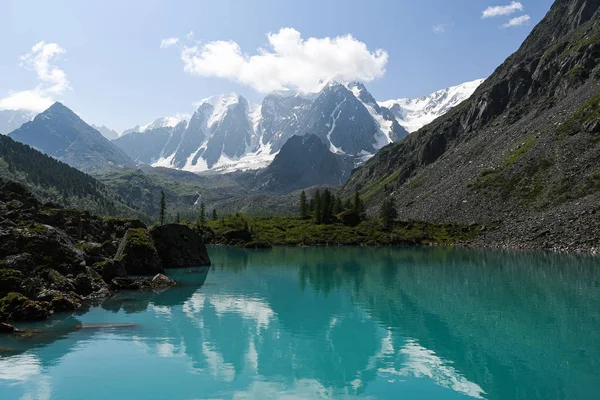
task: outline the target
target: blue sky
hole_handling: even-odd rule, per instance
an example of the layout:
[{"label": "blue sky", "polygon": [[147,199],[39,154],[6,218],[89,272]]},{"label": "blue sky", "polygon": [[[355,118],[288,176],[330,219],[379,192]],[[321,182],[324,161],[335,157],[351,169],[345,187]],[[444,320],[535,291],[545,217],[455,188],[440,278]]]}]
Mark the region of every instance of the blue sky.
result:
[{"label": "blue sky", "polygon": [[[445,87],[487,76],[516,49],[552,5],[552,0],[393,0],[369,1],[347,0],[162,1],[156,0],[52,1],[0,0],[0,35],[3,39],[0,63],[0,107],[26,103],[38,107],[46,101],[60,100],[90,123],[103,124],[118,130],[149,122],[157,117],[193,112],[193,103],[212,95],[235,91],[254,101],[260,101],[265,92],[279,85],[303,89],[313,79],[326,76],[334,70],[344,70],[344,77],[350,78],[355,71],[359,79],[365,78],[367,87],[378,100],[421,96]],[[315,47],[331,56],[331,60],[309,64]],[[162,39],[178,38],[175,44],[161,48]],[[273,50],[273,42],[279,42],[285,57]],[[323,41],[350,34],[352,39]],[[302,60],[302,69],[294,73],[298,58]],[[293,57],[286,53],[304,52]],[[249,62],[251,55],[261,56]],[[270,43],[268,33],[275,34]],[[214,50],[207,55],[206,46]],[[231,54],[236,47],[240,54]]]}]

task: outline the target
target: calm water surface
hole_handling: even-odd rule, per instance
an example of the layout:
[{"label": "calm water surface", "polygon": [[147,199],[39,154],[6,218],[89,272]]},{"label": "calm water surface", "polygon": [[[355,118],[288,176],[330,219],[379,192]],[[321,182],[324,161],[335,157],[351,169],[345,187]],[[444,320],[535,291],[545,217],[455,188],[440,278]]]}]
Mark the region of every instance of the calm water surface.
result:
[{"label": "calm water surface", "polygon": [[[281,248],[253,251],[214,246],[209,250],[214,267],[169,272],[183,284],[164,293],[123,293],[76,315],[60,315],[48,322],[18,326],[35,329],[26,337],[0,337],[0,399],[120,399],[309,398],[448,399],[600,399],[600,260],[594,257],[478,250],[422,248]],[[128,324],[109,328],[101,323]]]}]

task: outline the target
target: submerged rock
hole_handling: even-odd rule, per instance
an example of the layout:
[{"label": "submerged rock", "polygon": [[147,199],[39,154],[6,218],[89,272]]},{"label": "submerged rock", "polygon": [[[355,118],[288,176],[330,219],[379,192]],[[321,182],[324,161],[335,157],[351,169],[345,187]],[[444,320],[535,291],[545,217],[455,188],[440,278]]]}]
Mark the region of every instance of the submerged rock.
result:
[{"label": "submerged rock", "polygon": [[177,224],[166,224],[168,225],[158,226],[151,230],[152,237],[162,263],[165,268],[184,268],[198,266],[206,266],[210,265],[210,260],[204,243],[199,235],[193,230],[185,225]]}]

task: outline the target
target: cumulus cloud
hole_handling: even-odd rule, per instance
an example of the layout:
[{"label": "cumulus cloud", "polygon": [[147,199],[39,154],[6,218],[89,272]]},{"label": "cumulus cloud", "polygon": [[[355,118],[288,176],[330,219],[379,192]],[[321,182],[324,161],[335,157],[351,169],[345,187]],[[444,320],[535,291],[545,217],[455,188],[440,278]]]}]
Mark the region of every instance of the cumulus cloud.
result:
[{"label": "cumulus cloud", "polygon": [[528,24],[530,20],[531,19],[529,15],[524,15],[522,16],[516,17],[509,20],[507,23],[503,24],[504,28],[520,26]]},{"label": "cumulus cloud", "polygon": [[524,8],[521,2],[512,1],[509,5],[499,6],[491,6],[485,9],[482,13],[482,18],[487,18],[501,16],[509,15],[514,13],[518,11],[522,11]]},{"label": "cumulus cloud", "polygon": [[167,48],[179,42],[179,39],[176,37],[172,37],[170,38],[162,39],[161,41],[160,48]]},{"label": "cumulus cloud", "polygon": [[39,82],[38,86],[33,89],[9,92],[8,96],[0,99],[0,109],[25,109],[39,112],[45,110],[54,102],[54,98],[64,93],[71,88],[65,71],[55,65],[56,59],[59,55],[63,54],[67,51],[55,43],[47,43],[40,41],[32,47],[30,52],[20,57],[21,66],[35,72]]},{"label": "cumulus cloud", "polygon": [[439,24],[432,27],[433,32],[439,34],[450,32],[454,26],[454,23],[447,23],[443,24]]},{"label": "cumulus cloud", "polygon": [[180,55],[187,73],[197,76],[226,78],[250,86],[260,92],[270,92],[275,90],[292,89],[308,92],[318,91],[326,82],[333,80],[343,82],[356,81],[371,81],[384,75],[388,57],[387,52],[381,48],[371,52],[367,46],[350,35],[339,36],[332,38],[313,38],[303,39],[298,31],[292,28],[282,28],[276,33],[268,34],[268,48],[259,48],[257,54],[251,55],[244,53],[238,44],[232,41],[213,41],[202,45],[184,46]]}]

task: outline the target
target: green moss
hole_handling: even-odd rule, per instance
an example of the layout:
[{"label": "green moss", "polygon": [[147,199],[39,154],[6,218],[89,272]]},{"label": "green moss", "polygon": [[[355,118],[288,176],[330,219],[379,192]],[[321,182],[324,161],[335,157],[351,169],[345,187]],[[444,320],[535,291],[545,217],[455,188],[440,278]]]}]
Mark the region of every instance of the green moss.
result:
[{"label": "green moss", "polygon": [[127,232],[127,241],[129,246],[133,246],[155,248],[151,237],[147,229],[141,228],[130,228]]}]

